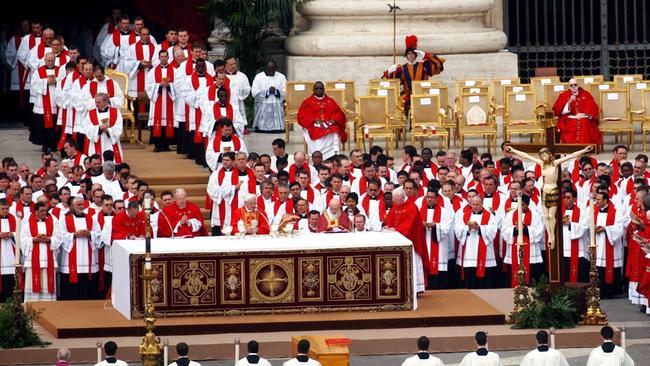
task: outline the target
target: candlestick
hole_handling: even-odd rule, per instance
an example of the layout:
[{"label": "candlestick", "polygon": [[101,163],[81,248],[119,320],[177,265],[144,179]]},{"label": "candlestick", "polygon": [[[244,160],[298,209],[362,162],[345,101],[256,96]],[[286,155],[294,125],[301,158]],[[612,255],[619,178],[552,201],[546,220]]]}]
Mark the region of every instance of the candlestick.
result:
[{"label": "candlestick", "polygon": [[595,203],[592,199],[591,202],[591,206],[589,210],[590,214],[590,218],[591,222],[590,227],[590,246],[592,247],[596,247],[595,234],[596,223],[595,218],[595,212],[596,208]]}]

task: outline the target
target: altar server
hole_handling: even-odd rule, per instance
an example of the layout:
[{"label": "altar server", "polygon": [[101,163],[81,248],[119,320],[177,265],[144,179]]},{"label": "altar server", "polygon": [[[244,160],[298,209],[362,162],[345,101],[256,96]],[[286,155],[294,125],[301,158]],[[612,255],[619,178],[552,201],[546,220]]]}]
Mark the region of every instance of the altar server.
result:
[{"label": "altar server", "polygon": [[566,359],[562,354],[562,353],[548,346],[548,333],[544,330],[539,330],[536,335],[537,344],[537,348],[527,353],[520,365],[521,366],[570,366]]},{"label": "altar server", "polygon": [[253,365],[262,366],[271,366],[271,363],[267,360],[258,355],[259,349],[259,345],[257,341],[252,340],[247,343],[248,354],[246,357],[242,358],[236,362],[235,366],[249,366]]},{"label": "altar server", "polygon": [[321,366],[321,363],[315,360],[308,357],[308,354],[310,346],[310,342],[305,339],[301,339],[297,345],[297,351],[298,353],[296,357],[284,362],[283,366]]},{"label": "altar server", "polygon": [[189,346],[185,342],[181,342],[176,345],[176,351],[178,356],[179,356],[177,360],[168,366],[201,366],[201,364],[197,362],[190,360],[188,356],[189,352]]},{"label": "altar server", "polygon": [[104,344],[104,350],[106,357],[106,359],[96,364],[95,366],[127,366],[129,365],[125,362],[117,359],[116,355],[118,348],[117,344],[113,341],[109,341]]},{"label": "altar server", "polygon": [[21,232],[21,244],[24,256],[25,280],[25,301],[52,301],[56,300],[56,272],[58,265],[56,260],[57,256],[56,248],[55,231],[58,220],[48,213],[47,204],[39,202],[34,206],[34,214],[24,220]]},{"label": "altar server", "polygon": [[592,350],[590,354],[586,366],[634,366],[635,362],[631,358],[624,349],[614,344],[612,340],[614,336],[614,332],[611,326],[604,326],[601,330],[601,336],[603,340],[602,345]]},{"label": "altar server", "polygon": [[121,15],[118,27],[110,34],[105,39],[101,47],[101,53],[105,66],[128,75],[128,68],[127,63],[130,51],[130,46],[137,42],[137,36],[135,31],[131,30],[130,23],[130,19],[128,15]]},{"label": "altar server", "polygon": [[444,363],[438,358],[433,356],[428,352],[430,341],[426,336],[422,336],[417,339],[418,350],[417,354],[406,359],[402,364],[402,366],[444,366]]},{"label": "altar server", "polygon": [[462,360],[459,366],[502,366],[502,364],[499,355],[493,352],[488,351],[487,335],[484,331],[480,331],[475,334],[475,343],[477,347],[476,351],[466,354]]}]

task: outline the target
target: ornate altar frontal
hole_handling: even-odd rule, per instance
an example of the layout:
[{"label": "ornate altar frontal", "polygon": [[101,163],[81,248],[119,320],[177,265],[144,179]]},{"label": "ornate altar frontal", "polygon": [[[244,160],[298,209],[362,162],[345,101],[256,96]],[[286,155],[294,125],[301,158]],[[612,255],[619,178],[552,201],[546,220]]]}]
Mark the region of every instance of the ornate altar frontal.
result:
[{"label": "ornate altar frontal", "polygon": [[[269,236],[248,237],[244,239],[213,237],[186,239],[155,239],[152,244],[154,278],[152,284],[153,301],[157,312],[165,316],[227,315],[301,312],[413,310],[412,247],[411,242],[397,233],[351,233],[347,234],[319,234],[273,238]],[[143,316],[143,281],[140,277],[144,267],[144,255],[138,250],[145,243],[137,241],[119,241],[114,247],[114,263],[113,304],[126,318],[138,318]],[[119,271],[118,266],[127,271]]]}]

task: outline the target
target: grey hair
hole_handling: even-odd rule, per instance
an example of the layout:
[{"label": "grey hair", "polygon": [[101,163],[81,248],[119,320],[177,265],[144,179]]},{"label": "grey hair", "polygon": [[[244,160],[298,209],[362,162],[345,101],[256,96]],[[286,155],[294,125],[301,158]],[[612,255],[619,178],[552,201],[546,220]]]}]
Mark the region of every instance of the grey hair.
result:
[{"label": "grey hair", "polygon": [[68,361],[70,357],[71,352],[70,351],[68,348],[61,348],[57,350],[57,360],[66,361]]}]

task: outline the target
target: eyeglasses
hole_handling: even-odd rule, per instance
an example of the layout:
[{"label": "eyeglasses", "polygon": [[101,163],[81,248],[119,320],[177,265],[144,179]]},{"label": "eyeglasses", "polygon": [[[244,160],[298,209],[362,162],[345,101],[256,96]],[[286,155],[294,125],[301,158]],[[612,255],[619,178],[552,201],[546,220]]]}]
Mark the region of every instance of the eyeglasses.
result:
[{"label": "eyeglasses", "polygon": [[579,85],[576,84],[569,84],[569,87],[575,87]]}]

